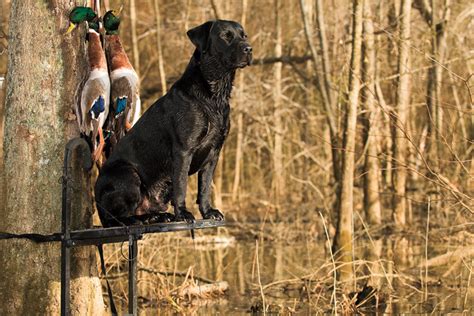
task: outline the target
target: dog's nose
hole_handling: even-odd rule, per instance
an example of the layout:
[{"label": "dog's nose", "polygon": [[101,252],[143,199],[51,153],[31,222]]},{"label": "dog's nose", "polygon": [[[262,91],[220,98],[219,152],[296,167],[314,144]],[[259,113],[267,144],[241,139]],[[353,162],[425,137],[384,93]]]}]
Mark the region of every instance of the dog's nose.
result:
[{"label": "dog's nose", "polygon": [[250,46],[246,46],[243,48],[243,52],[247,54],[250,54],[252,51],[252,47]]}]

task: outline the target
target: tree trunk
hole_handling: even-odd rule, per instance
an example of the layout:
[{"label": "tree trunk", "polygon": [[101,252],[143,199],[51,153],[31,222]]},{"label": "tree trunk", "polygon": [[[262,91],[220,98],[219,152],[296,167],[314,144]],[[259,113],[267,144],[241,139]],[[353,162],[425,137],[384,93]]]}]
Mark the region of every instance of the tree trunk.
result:
[{"label": "tree trunk", "polygon": [[[213,179],[213,184],[214,204],[217,209],[223,209],[223,192],[224,174],[225,152],[225,147],[223,147],[216,167]],[[225,14],[228,12],[223,12],[221,6],[217,5],[214,0],[210,0],[213,8],[215,19],[225,19],[227,15]]]},{"label": "tree trunk", "polygon": [[377,145],[375,135],[379,134],[378,130],[377,109],[374,104],[375,98],[375,81],[376,56],[374,46],[374,40],[372,14],[369,1],[365,1],[364,6],[364,16],[363,31],[364,35],[363,44],[363,64],[364,70],[362,73],[362,80],[366,83],[362,93],[363,106],[366,112],[365,119],[366,127],[365,125],[367,153],[365,157],[364,194],[364,208],[366,213],[367,219],[370,224],[381,224],[381,209],[379,193],[379,185],[380,169],[378,159]]},{"label": "tree trunk", "polygon": [[[428,71],[428,83],[426,100],[428,109],[428,140],[427,144],[428,150],[428,156],[431,166],[438,168],[443,146],[440,143],[440,134],[442,130],[443,116],[443,111],[440,105],[440,94],[441,88],[443,64],[445,59],[447,45],[446,40],[446,30],[450,15],[450,0],[445,0],[443,16],[438,23],[435,15],[437,7],[431,7],[429,2],[417,0],[415,6],[424,18],[426,23],[432,28],[431,47],[431,67]],[[432,5],[435,5],[433,0]]]},{"label": "tree trunk", "polygon": [[411,0],[402,0],[401,8],[399,49],[398,64],[398,72],[400,76],[397,89],[397,99],[395,112],[393,116],[394,130],[393,137],[394,135],[393,164],[394,168],[393,181],[394,194],[393,199],[393,214],[395,223],[398,227],[406,225],[406,187],[407,171],[406,167],[407,161],[407,140],[406,136],[408,125],[407,123],[410,98],[410,40],[410,27],[411,5]]},{"label": "tree trunk", "polygon": [[329,50],[327,42],[323,6],[323,0],[316,0],[316,6],[317,22],[319,42],[322,58],[322,68],[324,76],[324,88],[326,91],[328,106],[331,109],[328,113],[329,118],[332,152],[333,171],[336,184],[340,183],[341,177],[341,162],[340,147],[340,136],[336,126],[336,118],[334,114],[334,110],[336,107],[336,99],[337,97],[331,87],[331,65],[329,57]]},{"label": "tree trunk", "polygon": [[[67,15],[72,8],[69,1],[61,0],[53,3],[33,0],[12,2],[9,38],[8,84],[6,97],[5,146],[5,208],[0,209],[0,231],[12,233],[31,233],[48,234],[61,231],[61,179],[65,144],[70,137],[78,135],[77,123],[72,112],[76,96],[80,96],[80,83],[86,73],[87,67],[84,45],[85,28],[80,27],[70,35],[64,35],[67,25]],[[1,300],[0,315],[58,315],[60,304],[60,243],[36,243],[26,240],[12,239],[0,241],[0,264],[2,268],[0,294]],[[97,275],[94,247],[82,247],[73,251],[73,267],[71,285],[71,311],[77,315],[103,315],[104,309],[100,280]],[[87,174],[75,188],[73,223],[76,228],[87,228],[91,224],[92,210],[89,178]]]},{"label": "tree trunk", "polygon": [[211,5],[213,9],[214,15],[216,19],[224,19],[224,13],[223,15],[221,7],[217,4],[215,0],[211,0]]},{"label": "tree trunk", "polygon": [[[331,86],[331,71],[329,59],[328,49],[325,31],[325,26],[323,8],[322,2],[319,0],[316,1],[316,8],[318,31],[318,36],[320,40],[320,49],[322,53],[322,62],[319,61],[317,57],[318,55],[312,32],[313,26],[308,16],[307,6],[304,0],[300,0],[300,7],[305,31],[305,35],[311,52],[316,80],[316,86],[322,97],[327,121],[329,126],[330,138],[332,151],[331,152],[333,167],[334,178],[337,185],[340,181],[341,173],[340,169],[339,139],[336,121],[336,117],[334,113],[335,103],[336,98],[330,88]],[[321,71],[325,74],[322,76],[318,75]],[[322,63],[322,70],[317,66]]]},{"label": "tree trunk", "polygon": [[157,29],[156,35],[157,41],[158,61],[159,71],[162,90],[162,95],[164,96],[167,92],[166,76],[164,68],[163,54],[162,50],[161,41],[161,16],[159,8],[159,0],[154,0],[154,6],[156,21],[156,31]]},{"label": "tree trunk", "polygon": [[[130,27],[132,44],[133,58],[133,65],[134,69],[137,74],[137,75],[140,79],[140,57],[139,53],[137,33],[136,26],[137,23],[136,10],[135,0],[130,0]],[[142,109],[142,113],[146,110],[144,102],[141,105]]]},{"label": "tree trunk", "polygon": [[[344,263],[348,263],[352,261],[352,241],[353,235],[352,231],[353,223],[353,185],[354,175],[355,137],[357,116],[357,112],[360,84],[360,66],[361,54],[362,32],[362,12],[363,0],[353,0],[352,46],[351,65],[349,79],[349,99],[346,105],[346,113],[344,137],[343,165],[341,183],[341,188],[339,192],[339,207],[338,212],[339,216],[335,240],[335,248],[338,252],[339,259]],[[339,281],[349,281],[353,279],[353,270],[351,264],[345,264],[339,269]],[[352,285],[346,284],[349,288]]]},{"label": "tree trunk", "polygon": [[[273,67],[274,86],[273,89],[274,113],[274,142],[273,165],[273,185],[276,209],[280,209],[280,203],[283,192],[284,184],[283,149],[283,127],[281,102],[282,96],[282,62],[277,62]],[[274,52],[276,57],[280,57],[282,54],[282,34],[281,15],[280,10],[281,4],[281,0],[275,0],[275,18],[276,40]]]},{"label": "tree trunk", "polygon": [[3,213],[3,209],[5,204],[5,190],[4,177],[3,170],[4,172],[3,151],[3,147],[4,125],[4,114],[5,106],[4,108],[5,103],[4,102],[5,92],[4,88],[0,86],[0,214]]},{"label": "tree trunk", "polygon": [[4,103],[6,87],[5,75],[6,71],[6,51],[4,51],[5,47],[1,38],[7,30],[7,22],[3,16],[6,16],[5,9],[8,13],[9,8],[4,1],[0,1],[0,67],[0,211],[1,213],[5,203],[4,200],[4,194],[5,188],[3,180],[3,139],[4,131],[5,103]]},{"label": "tree trunk", "polygon": [[[238,78],[238,88],[239,90],[237,103],[240,109],[239,109],[237,117],[237,136],[235,158],[235,163],[233,184],[232,191],[232,202],[234,203],[237,201],[240,183],[241,166],[242,162],[243,150],[243,109],[245,105],[244,92],[244,72],[240,71]],[[242,9],[241,22],[245,27],[246,20],[247,0],[242,0]]]}]

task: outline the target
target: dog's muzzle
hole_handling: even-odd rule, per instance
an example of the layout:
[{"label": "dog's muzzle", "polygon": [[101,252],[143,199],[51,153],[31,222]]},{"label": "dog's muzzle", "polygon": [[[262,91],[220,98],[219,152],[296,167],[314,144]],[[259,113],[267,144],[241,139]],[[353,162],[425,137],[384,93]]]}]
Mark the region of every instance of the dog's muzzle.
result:
[{"label": "dog's muzzle", "polygon": [[242,49],[244,56],[244,61],[239,65],[241,68],[251,65],[253,59],[252,52],[252,47],[249,45],[247,44],[246,43]]}]

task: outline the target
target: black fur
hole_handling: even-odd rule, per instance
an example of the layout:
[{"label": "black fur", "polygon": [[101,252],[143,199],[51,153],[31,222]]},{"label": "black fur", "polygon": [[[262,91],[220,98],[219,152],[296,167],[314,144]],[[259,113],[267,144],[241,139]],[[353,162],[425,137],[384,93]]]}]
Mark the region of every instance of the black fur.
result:
[{"label": "black fur", "polygon": [[119,143],[103,167],[95,186],[95,195],[100,217],[104,226],[114,226],[121,223],[134,224],[136,220],[151,217],[170,220],[170,216],[156,215],[167,210],[167,205],[171,200],[176,220],[194,221],[194,216],[187,209],[185,202],[188,175],[198,172],[198,194],[197,201],[202,218],[222,220],[223,216],[221,212],[210,205],[211,182],[221,149],[229,131],[229,100],[236,69],[245,67],[251,63],[252,51],[240,24],[230,21],[218,20],[207,22],[187,32],[188,36],[196,47],[193,55],[183,75],[172,87],[168,93],[152,105]]}]

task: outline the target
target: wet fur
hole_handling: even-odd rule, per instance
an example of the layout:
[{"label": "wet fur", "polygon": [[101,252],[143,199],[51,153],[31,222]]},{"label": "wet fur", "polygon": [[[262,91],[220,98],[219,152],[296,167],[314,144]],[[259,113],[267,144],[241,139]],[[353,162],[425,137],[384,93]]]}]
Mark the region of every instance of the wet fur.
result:
[{"label": "wet fur", "polygon": [[[188,175],[198,173],[198,196],[197,201],[202,218],[224,219],[222,213],[212,207],[210,203],[211,182],[221,149],[229,131],[230,125],[229,115],[230,111],[229,102],[236,69],[251,63],[251,51],[243,53],[245,47],[250,48],[249,43],[240,35],[244,32],[237,22],[219,20],[206,23],[188,32],[191,41],[196,45],[196,49],[182,77],[171,87],[170,91],[151,106],[119,143],[101,170],[95,188],[95,194],[100,217],[104,226],[135,223],[138,215],[143,219],[166,211],[168,203],[173,202],[175,220],[194,221],[194,216],[187,210],[185,202]],[[223,30],[229,30],[237,34],[231,44],[218,38]]]}]

